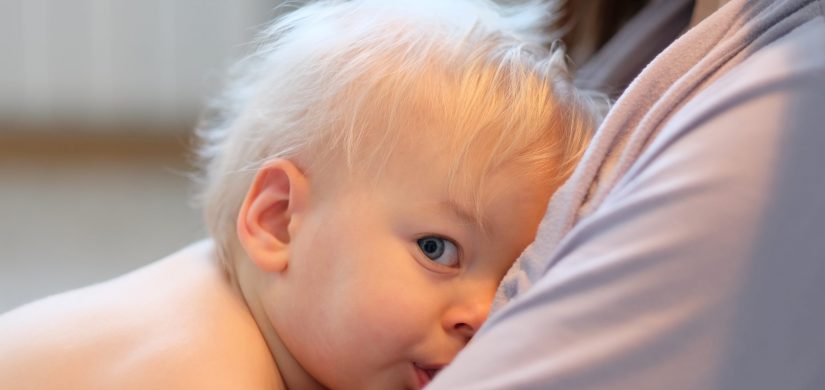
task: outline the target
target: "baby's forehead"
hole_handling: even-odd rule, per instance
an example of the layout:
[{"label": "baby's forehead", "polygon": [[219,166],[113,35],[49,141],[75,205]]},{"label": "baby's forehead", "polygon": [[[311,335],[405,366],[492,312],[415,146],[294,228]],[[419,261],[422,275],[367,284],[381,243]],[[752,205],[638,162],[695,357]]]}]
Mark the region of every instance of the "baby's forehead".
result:
[{"label": "baby's forehead", "polygon": [[386,161],[364,171],[378,186],[387,185],[393,186],[399,192],[421,192],[418,202],[425,208],[446,211],[464,221],[484,225],[487,219],[488,210],[499,196],[510,191],[526,192],[531,188],[528,174],[529,167],[513,161],[503,161],[498,164],[491,163],[491,156],[481,152],[461,154],[456,150],[448,148],[442,145],[434,146],[432,142],[400,143]]}]

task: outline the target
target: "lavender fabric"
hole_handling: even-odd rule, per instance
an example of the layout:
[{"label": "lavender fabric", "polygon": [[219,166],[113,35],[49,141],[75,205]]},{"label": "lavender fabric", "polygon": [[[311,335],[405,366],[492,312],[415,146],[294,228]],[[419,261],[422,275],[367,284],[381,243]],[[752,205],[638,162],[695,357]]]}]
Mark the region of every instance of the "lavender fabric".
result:
[{"label": "lavender fabric", "polygon": [[496,298],[495,313],[451,366],[438,375],[429,389],[825,389],[825,172],[825,0],[733,0],[676,41],[645,68],[616,103],[572,177],[552,199],[537,236],[504,279]]}]

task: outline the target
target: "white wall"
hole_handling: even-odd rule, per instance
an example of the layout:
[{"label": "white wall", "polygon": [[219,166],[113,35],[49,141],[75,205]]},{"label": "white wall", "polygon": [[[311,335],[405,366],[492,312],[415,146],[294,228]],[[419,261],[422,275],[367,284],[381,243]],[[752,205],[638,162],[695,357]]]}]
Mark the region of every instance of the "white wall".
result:
[{"label": "white wall", "polygon": [[249,47],[243,45],[249,41],[257,27],[274,16],[275,0],[0,0],[0,124],[21,123],[41,128],[68,121],[110,131],[125,128],[110,125],[124,122],[157,124],[154,128],[170,127],[164,124],[190,121],[197,116],[205,99],[214,93],[228,63]]}]

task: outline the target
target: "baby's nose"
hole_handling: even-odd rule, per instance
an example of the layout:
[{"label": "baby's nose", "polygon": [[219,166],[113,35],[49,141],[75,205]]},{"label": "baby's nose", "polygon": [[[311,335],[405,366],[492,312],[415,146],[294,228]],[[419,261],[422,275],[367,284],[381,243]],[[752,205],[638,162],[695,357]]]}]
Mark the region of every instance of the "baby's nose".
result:
[{"label": "baby's nose", "polygon": [[476,331],[482,324],[473,325],[465,323],[459,323],[454,325],[454,328],[457,334],[461,337],[467,342],[473,337]]},{"label": "baby's nose", "polygon": [[443,326],[448,333],[460,338],[466,343],[470,340],[486,320],[488,316],[493,297],[493,293],[486,293],[481,296],[476,295],[473,298],[452,306],[444,315]]}]

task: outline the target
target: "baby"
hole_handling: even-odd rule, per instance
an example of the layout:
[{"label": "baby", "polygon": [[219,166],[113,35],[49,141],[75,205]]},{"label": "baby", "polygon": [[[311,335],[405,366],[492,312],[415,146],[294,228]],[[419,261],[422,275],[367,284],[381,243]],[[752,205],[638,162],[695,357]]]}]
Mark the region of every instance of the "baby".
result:
[{"label": "baby", "polygon": [[485,321],[497,286],[507,270],[534,237],[549,198],[574,167],[598,119],[596,104],[568,86],[562,51],[547,52],[536,37],[548,10],[540,5],[502,8],[486,1],[321,1],[287,13],[264,32],[257,51],[239,65],[234,83],[211,120],[200,129],[204,174],[203,206],[211,238],[120,278],[32,303],[0,316],[0,389],[192,389],[315,388],[370,389],[422,388],[467,344]]}]

